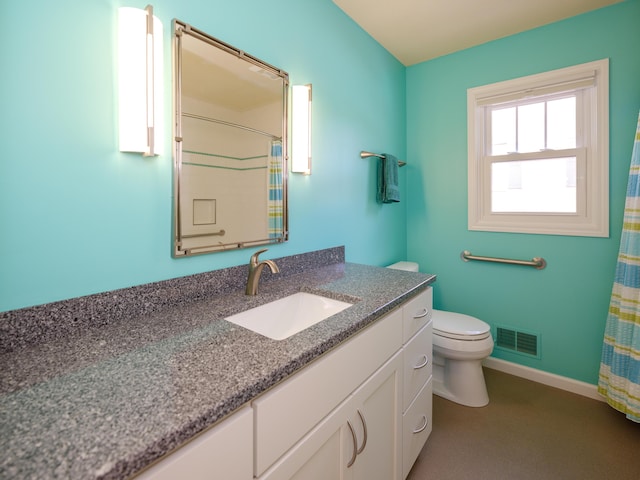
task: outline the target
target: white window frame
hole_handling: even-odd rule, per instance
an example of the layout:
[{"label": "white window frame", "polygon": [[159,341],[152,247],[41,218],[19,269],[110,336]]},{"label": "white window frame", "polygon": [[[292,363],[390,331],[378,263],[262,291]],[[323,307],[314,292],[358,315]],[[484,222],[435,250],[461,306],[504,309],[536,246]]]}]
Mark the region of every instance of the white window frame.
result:
[{"label": "white window frame", "polygon": [[[483,231],[603,237],[609,237],[609,81],[608,58],[566,68],[469,89],[467,93],[468,125],[468,230]],[[493,162],[507,160],[506,156],[486,156],[489,125],[485,106],[494,105],[521,99],[573,90],[578,90],[582,99],[577,109],[576,125],[579,143],[574,150],[577,168],[577,213],[491,213],[491,166]],[[546,157],[546,153],[519,153],[507,156],[509,160],[523,160]],[[557,150],[555,155],[566,156],[569,150]]]}]

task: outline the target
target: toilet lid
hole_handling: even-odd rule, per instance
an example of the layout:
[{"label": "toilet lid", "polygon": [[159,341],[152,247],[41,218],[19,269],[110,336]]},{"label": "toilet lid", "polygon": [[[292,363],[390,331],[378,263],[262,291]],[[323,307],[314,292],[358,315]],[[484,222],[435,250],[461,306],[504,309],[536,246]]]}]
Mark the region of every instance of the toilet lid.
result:
[{"label": "toilet lid", "polygon": [[444,337],[463,340],[480,340],[486,338],[490,335],[490,326],[486,323],[474,317],[468,315],[452,312],[433,310],[432,316],[433,324],[433,333]]}]

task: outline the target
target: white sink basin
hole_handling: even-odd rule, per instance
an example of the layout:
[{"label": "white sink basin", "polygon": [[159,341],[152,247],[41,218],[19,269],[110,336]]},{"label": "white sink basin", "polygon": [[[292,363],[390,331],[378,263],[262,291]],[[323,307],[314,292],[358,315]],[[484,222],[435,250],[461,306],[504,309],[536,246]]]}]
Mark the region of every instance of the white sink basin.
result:
[{"label": "white sink basin", "polygon": [[225,318],[226,320],[251,330],[264,336],[277,340],[282,340],[311,326],[351,306],[353,304],[303,292],[299,292],[289,296]]}]

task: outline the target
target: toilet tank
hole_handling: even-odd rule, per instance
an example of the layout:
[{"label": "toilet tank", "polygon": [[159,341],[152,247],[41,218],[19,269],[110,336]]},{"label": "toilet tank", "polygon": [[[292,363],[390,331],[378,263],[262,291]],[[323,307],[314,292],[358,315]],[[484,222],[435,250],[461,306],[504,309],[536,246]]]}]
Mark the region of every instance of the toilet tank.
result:
[{"label": "toilet tank", "polygon": [[419,271],[419,267],[418,263],[414,262],[404,261],[400,261],[388,266],[387,268],[414,272],[418,272]]}]

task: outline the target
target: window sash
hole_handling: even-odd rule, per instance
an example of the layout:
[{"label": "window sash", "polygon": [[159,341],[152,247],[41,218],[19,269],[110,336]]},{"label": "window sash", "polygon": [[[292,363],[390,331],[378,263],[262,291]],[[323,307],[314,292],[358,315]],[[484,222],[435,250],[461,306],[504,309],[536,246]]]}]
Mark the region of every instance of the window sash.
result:
[{"label": "window sash", "polygon": [[[576,147],[581,147],[589,144],[590,141],[588,137],[589,129],[584,127],[581,120],[584,116],[587,105],[586,91],[575,91],[573,92],[565,92],[538,97],[523,101],[515,101],[502,105],[486,105],[478,110],[482,112],[482,120],[484,128],[484,133],[483,150],[485,155],[499,156],[500,154],[496,155],[492,155],[492,141],[493,133],[492,112],[499,109],[518,107],[522,107],[527,105],[552,101],[570,97],[575,97],[575,122],[575,143]],[[547,113],[545,110],[545,145],[547,141]],[[519,125],[516,119],[515,128],[515,134],[517,139]]]},{"label": "window sash", "polygon": [[[497,156],[484,156],[481,160],[481,170],[483,178],[483,188],[481,194],[483,210],[488,218],[523,216],[535,216],[546,218],[558,216],[569,217],[585,217],[587,212],[587,153],[586,147],[560,150],[545,150],[538,152],[516,153]],[[492,167],[494,163],[544,160],[560,158],[571,158],[576,157],[576,212],[524,211],[494,212],[492,208]]]}]

